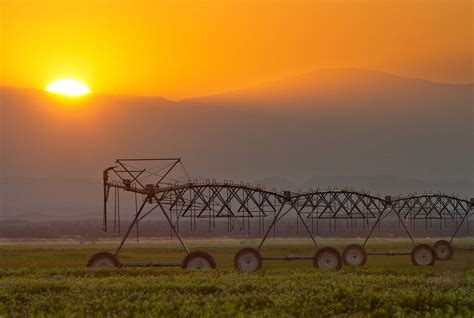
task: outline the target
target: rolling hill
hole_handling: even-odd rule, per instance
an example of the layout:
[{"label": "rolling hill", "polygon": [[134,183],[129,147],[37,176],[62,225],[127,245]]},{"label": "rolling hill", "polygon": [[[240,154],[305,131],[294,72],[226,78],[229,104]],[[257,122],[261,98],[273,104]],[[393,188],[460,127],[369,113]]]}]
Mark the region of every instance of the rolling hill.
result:
[{"label": "rolling hill", "polygon": [[[192,176],[217,179],[254,180],[270,177],[287,177],[304,186],[311,177],[336,176],[340,177],[390,175],[399,178],[419,179],[423,182],[459,182],[466,185],[468,193],[474,179],[474,84],[454,85],[401,77],[380,72],[352,69],[338,70],[322,70],[234,92],[173,102],[159,97],[117,96],[95,94],[76,100],[68,100],[37,90],[0,87],[1,113],[1,177],[59,177],[71,180],[79,178],[100,178],[101,170],[112,163],[118,157],[180,156]],[[35,205],[35,196],[29,190],[23,193],[25,205]],[[79,200],[89,206],[88,198],[96,204],[97,196],[85,195]],[[3,200],[10,201],[11,192]]]}]

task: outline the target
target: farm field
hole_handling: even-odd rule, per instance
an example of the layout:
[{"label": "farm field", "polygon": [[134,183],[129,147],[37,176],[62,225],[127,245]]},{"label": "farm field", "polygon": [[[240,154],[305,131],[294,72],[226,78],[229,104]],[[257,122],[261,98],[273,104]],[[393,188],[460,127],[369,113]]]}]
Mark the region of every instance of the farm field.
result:
[{"label": "farm field", "polygon": [[[232,266],[233,255],[242,247],[259,245],[257,240],[211,239],[188,241],[192,250],[205,250],[215,257],[219,269],[211,271],[186,272],[178,268],[126,268],[107,270],[87,270],[84,265],[92,254],[103,250],[113,251],[119,242],[80,242],[74,241],[42,242],[0,242],[0,316],[79,316],[220,317],[296,317],[355,316],[364,317],[407,316],[474,317],[474,253],[460,250],[456,252],[452,260],[429,267],[417,267],[412,265],[408,256],[370,256],[365,267],[345,267],[337,273],[314,269],[311,261],[264,261],[262,270],[252,274],[237,273]],[[129,241],[120,255],[121,261],[179,261],[185,256],[177,242],[166,240],[143,240],[139,243]],[[316,249],[308,239],[270,239],[262,250],[262,255],[313,255]],[[372,239],[367,246],[369,252],[410,251],[411,243],[404,239]],[[350,243],[361,243],[361,240],[322,239],[322,246],[336,246],[340,251]],[[474,238],[455,239],[455,247],[465,248],[474,246]],[[431,244],[438,239],[425,240]]]}]

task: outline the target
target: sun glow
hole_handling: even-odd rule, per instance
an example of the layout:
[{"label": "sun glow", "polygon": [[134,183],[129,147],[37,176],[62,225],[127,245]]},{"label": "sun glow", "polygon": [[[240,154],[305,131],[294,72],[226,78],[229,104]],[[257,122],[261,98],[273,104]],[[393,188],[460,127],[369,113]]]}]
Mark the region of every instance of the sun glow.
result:
[{"label": "sun glow", "polygon": [[87,86],[82,83],[75,80],[69,79],[64,79],[53,82],[46,89],[46,91],[67,96],[71,97],[75,97],[83,95],[90,93],[90,91]]}]

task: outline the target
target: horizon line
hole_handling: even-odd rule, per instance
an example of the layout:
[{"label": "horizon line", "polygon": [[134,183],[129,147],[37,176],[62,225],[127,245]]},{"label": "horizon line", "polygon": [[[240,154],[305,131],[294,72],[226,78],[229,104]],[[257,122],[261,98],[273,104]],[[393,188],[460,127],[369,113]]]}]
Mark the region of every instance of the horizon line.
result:
[{"label": "horizon line", "polygon": [[[354,71],[378,73],[381,74],[402,79],[420,81],[432,84],[450,85],[457,86],[465,86],[474,85],[474,81],[466,82],[449,82],[437,81],[424,78],[406,76],[381,70],[356,67],[340,67],[336,68],[318,68],[303,72],[295,73],[294,75],[284,76],[273,79],[260,82],[253,85],[244,86],[240,88],[233,89],[207,94],[178,98],[171,98],[158,94],[145,94],[123,93],[113,93],[92,91],[87,95],[119,97],[161,98],[167,101],[179,103],[188,100],[207,98],[222,95],[230,94],[247,90],[254,89],[267,85],[284,81],[288,81],[294,79],[320,71]],[[48,93],[44,88],[40,88],[19,86],[15,86],[0,84],[0,88],[21,89],[39,91],[46,93]]]}]

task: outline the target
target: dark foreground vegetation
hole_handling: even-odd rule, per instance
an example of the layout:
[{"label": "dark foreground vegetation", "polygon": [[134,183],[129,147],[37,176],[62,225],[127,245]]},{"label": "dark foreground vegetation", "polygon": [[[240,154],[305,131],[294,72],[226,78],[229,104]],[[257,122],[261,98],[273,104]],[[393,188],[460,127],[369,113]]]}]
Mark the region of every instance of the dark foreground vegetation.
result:
[{"label": "dark foreground vegetation", "polygon": [[[219,269],[214,271],[188,273],[180,269],[160,268],[97,270],[86,270],[84,266],[89,256],[99,250],[111,250],[117,243],[84,244],[72,243],[1,243],[0,248],[0,316],[84,316],[127,317],[131,316],[152,317],[296,317],[356,316],[365,317],[407,316],[472,317],[474,313],[474,254],[466,251],[457,251],[453,259],[447,262],[438,262],[432,267],[425,268],[412,266],[407,256],[386,257],[371,256],[366,266],[361,268],[344,267],[340,272],[329,272],[314,269],[310,261],[297,261],[287,262],[265,261],[262,271],[252,274],[237,273],[232,268],[232,256],[241,246],[254,245],[255,241],[222,240],[218,241],[191,241],[191,247],[205,249],[215,256]],[[177,260],[183,258],[183,254],[175,242],[142,242],[130,244],[123,254],[121,260]],[[314,249],[307,240],[271,240],[262,252],[267,255],[314,254]],[[372,242],[369,247],[372,251],[402,251],[411,248],[406,240],[379,239]],[[473,246],[473,239],[460,239],[458,246]],[[325,240],[324,244],[342,247],[342,240]]]}]

